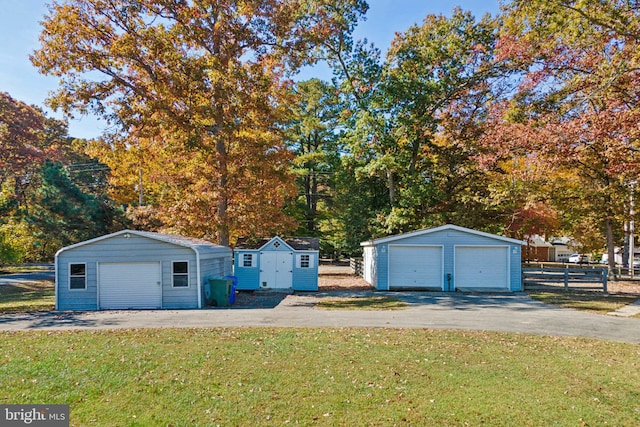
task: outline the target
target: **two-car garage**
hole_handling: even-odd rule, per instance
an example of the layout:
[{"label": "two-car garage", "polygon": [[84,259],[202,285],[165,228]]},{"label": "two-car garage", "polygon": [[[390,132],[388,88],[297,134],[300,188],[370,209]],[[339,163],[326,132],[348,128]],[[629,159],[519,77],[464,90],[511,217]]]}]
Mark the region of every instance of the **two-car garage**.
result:
[{"label": "two-car garage", "polygon": [[[376,272],[365,272],[365,277],[375,278],[373,285],[380,290],[397,290],[412,289],[416,290],[469,291],[521,291],[520,264],[520,246],[525,242],[452,225],[446,225],[441,227],[378,239],[363,243],[366,268],[377,268]],[[375,260],[365,259],[374,256]]]}]

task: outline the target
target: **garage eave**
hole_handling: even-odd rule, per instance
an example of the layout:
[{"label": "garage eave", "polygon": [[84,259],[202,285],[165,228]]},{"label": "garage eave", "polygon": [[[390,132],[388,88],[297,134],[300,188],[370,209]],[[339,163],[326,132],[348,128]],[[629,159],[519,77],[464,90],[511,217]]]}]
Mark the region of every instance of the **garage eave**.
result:
[{"label": "garage eave", "polygon": [[451,224],[441,226],[429,229],[424,229],[402,234],[395,235],[377,239],[361,242],[360,246],[375,246],[381,244],[388,243],[412,237],[434,233],[447,230],[452,230],[489,238],[514,245],[526,245],[527,243],[523,241],[506,237],[458,226]]}]

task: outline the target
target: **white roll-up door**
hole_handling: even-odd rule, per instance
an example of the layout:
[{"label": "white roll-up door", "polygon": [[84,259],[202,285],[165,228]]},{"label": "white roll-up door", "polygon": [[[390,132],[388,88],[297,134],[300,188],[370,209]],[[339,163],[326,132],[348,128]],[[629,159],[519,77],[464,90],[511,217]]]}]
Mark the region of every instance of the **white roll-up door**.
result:
[{"label": "white roll-up door", "polygon": [[443,289],[443,251],[441,246],[422,246],[400,245],[389,245],[389,288]]},{"label": "white roll-up door", "polygon": [[456,289],[465,288],[476,288],[509,289],[509,264],[508,259],[509,252],[508,247],[496,246],[460,246],[455,248],[455,266],[454,283]]},{"label": "white roll-up door", "polygon": [[98,267],[99,309],[153,309],[162,307],[161,265],[158,261],[153,263],[100,263]]}]

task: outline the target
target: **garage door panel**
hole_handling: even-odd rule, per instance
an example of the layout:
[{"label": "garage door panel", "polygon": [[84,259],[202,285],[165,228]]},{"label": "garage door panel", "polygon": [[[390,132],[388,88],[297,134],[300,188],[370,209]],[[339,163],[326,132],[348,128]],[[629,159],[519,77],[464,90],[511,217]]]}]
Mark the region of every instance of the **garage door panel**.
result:
[{"label": "garage door panel", "polygon": [[101,309],[127,309],[142,308],[146,309],[162,307],[161,263],[100,263],[99,268],[99,305]]},{"label": "garage door panel", "polygon": [[455,250],[455,271],[454,280],[456,288],[489,288],[504,289],[508,288],[508,247],[494,246],[496,247],[457,247]]},{"label": "garage door panel", "polygon": [[443,278],[442,271],[442,247],[436,246],[389,246],[389,288],[435,288],[442,289]]}]

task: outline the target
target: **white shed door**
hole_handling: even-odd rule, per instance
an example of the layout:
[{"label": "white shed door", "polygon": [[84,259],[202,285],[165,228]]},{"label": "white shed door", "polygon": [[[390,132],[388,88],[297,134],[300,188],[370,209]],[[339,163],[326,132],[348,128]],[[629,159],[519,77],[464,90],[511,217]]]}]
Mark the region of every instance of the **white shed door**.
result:
[{"label": "white shed door", "polygon": [[293,266],[293,253],[289,252],[268,251],[260,253],[260,287],[271,289],[288,289],[292,288]]},{"label": "white shed door", "polygon": [[99,309],[143,309],[162,308],[161,265],[157,263],[99,263]]},{"label": "white shed door", "polygon": [[442,256],[443,252],[441,246],[413,246],[389,245],[389,288],[396,288],[400,287],[413,288],[443,288]]},{"label": "white shed door", "polygon": [[486,246],[481,247],[455,247],[455,268],[454,281],[456,289],[463,288],[484,288],[509,289],[508,277],[509,279],[508,268],[509,264],[508,259],[508,247]]}]

